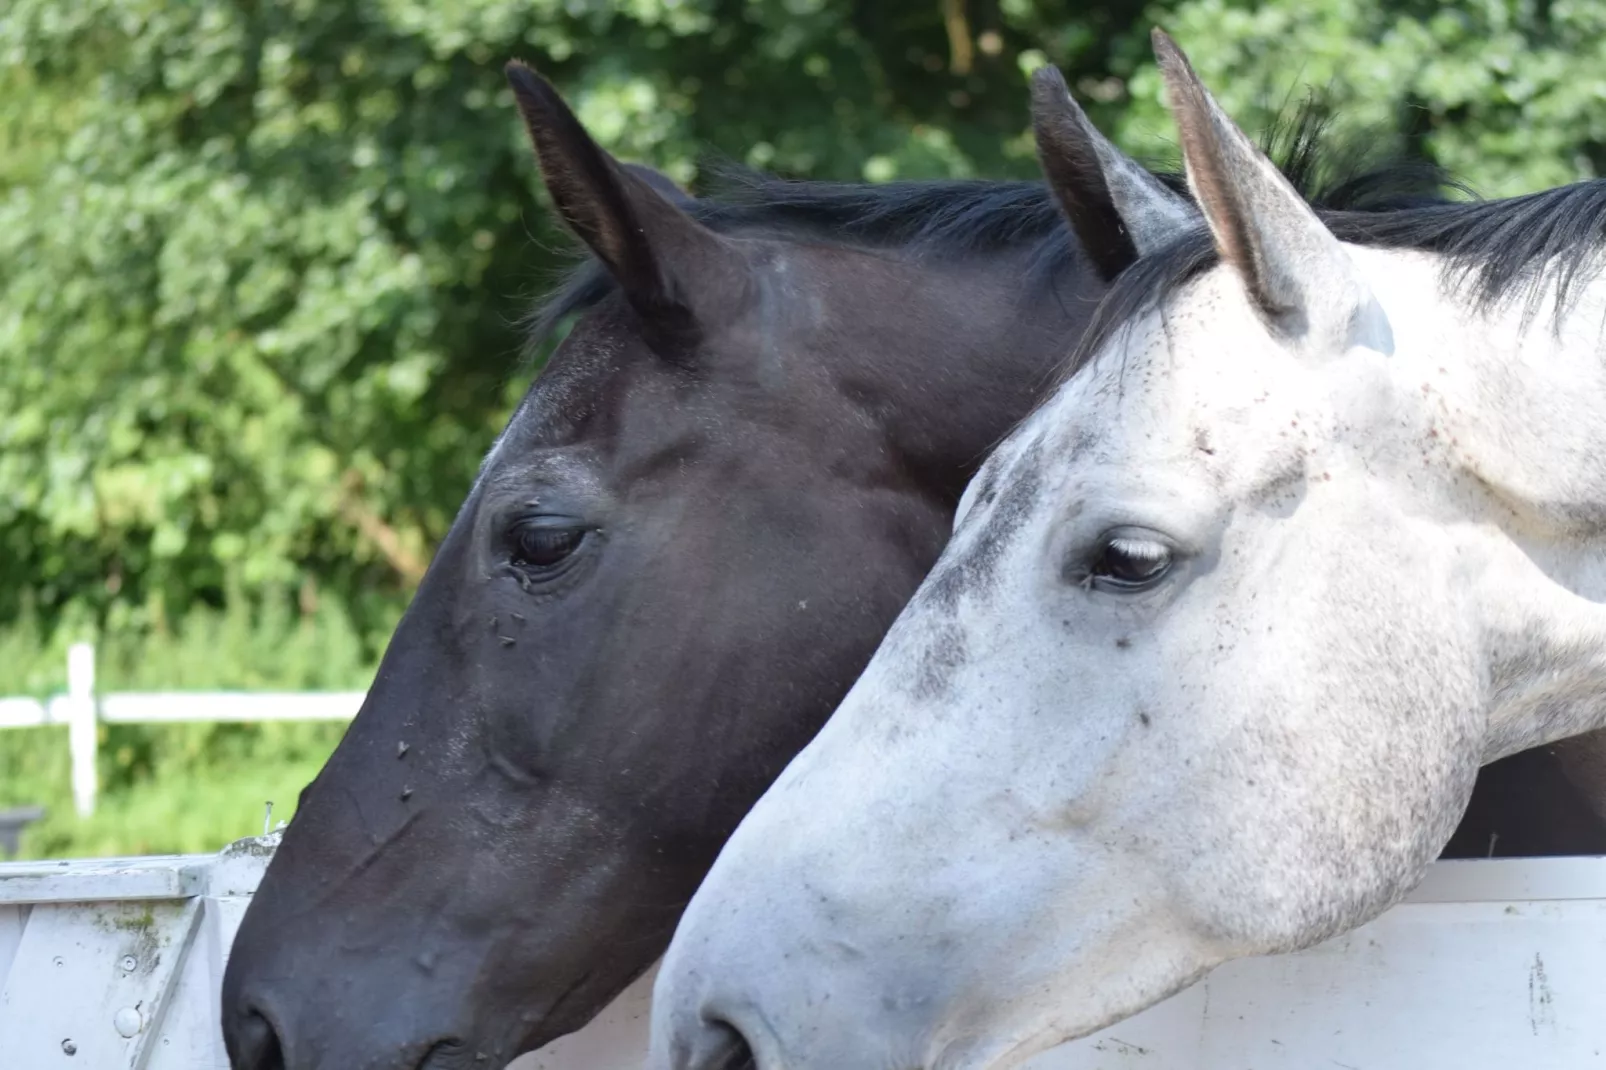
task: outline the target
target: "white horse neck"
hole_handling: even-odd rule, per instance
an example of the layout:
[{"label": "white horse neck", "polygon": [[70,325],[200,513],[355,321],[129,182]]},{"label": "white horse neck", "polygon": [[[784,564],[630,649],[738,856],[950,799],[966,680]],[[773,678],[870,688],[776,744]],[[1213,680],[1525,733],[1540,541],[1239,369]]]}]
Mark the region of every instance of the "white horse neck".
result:
[{"label": "white horse neck", "polygon": [[1470,522],[1453,540],[1468,557],[1468,578],[1477,584],[1493,697],[1487,760],[1606,726],[1606,358],[1606,280],[1596,278],[1580,288],[1558,318],[1554,286],[1524,287],[1486,311],[1474,311],[1467,293],[1444,289],[1440,257],[1349,247],[1372,282],[1395,331],[1395,382],[1419,394],[1426,414],[1426,441],[1420,443],[1426,464],[1446,475]]}]

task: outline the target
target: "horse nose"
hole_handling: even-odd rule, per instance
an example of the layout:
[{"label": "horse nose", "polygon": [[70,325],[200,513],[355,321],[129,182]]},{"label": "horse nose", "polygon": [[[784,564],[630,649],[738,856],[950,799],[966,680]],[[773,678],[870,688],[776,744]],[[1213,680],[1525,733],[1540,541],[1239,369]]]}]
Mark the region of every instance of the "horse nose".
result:
[{"label": "horse nose", "polygon": [[258,1012],[250,1009],[233,1020],[231,1029],[226,1030],[225,1037],[232,1070],[284,1070],[285,1066],[280,1039],[270,1022]]},{"label": "horse nose", "polygon": [[759,1070],[759,1063],[747,1036],[733,1023],[720,1017],[705,1013],[678,1024],[666,1051],[667,1063],[658,1060],[665,1058],[655,1051],[649,1063],[653,1070]]}]

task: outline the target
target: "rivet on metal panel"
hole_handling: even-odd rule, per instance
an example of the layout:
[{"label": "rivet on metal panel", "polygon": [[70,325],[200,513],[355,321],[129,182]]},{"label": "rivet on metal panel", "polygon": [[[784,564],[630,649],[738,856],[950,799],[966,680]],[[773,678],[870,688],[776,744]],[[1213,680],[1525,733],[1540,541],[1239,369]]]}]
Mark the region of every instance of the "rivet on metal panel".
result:
[{"label": "rivet on metal panel", "polygon": [[123,971],[128,972],[132,972],[138,965],[137,960],[131,955],[126,955],[121,960],[120,965]]},{"label": "rivet on metal panel", "polygon": [[143,1027],[143,1019],[139,1010],[134,1007],[124,1007],[115,1013],[113,1023],[115,1028],[119,1034],[125,1038],[131,1038],[139,1034]]},{"label": "rivet on metal panel", "polygon": [[76,1055],[77,1048],[74,1042],[70,1038],[62,1040],[61,1049],[66,1055],[71,1056]]}]

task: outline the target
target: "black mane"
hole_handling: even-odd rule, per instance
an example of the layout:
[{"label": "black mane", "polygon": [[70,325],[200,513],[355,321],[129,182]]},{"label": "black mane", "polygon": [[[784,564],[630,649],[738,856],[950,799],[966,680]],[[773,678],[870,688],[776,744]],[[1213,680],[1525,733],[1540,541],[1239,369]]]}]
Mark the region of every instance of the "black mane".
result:
[{"label": "black mane", "polygon": [[[726,163],[713,171],[712,191],[685,206],[691,216],[717,232],[959,256],[998,251],[1026,243],[1047,244],[1047,252],[1070,256],[1069,243],[1059,238],[1066,228],[1042,182],[976,180],[935,182],[855,183],[785,179]],[[598,262],[588,258],[571,271],[567,279],[526,319],[530,346],[539,346],[564,318],[591,307],[614,289],[614,282]]]},{"label": "black mane", "polygon": [[[1082,255],[1044,182],[980,180],[868,183],[790,180],[727,164],[712,171],[713,189],[689,206],[689,214],[716,231],[958,258],[1018,248],[1031,249],[1039,277],[1050,277]],[[1380,155],[1376,145],[1333,144],[1326,131],[1331,114],[1322,98],[1313,95],[1274,119],[1258,141],[1308,202],[1336,211],[1372,212],[1410,205],[1442,205],[1443,174],[1429,165],[1392,159],[1381,167],[1370,163]],[[537,350],[564,319],[595,304],[613,290],[613,281],[596,261],[586,259],[525,321],[530,352]],[[1160,180],[1186,195],[1186,183],[1178,172],[1155,171]]]},{"label": "black mane", "polygon": [[[1532,317],[1548,294],[1555,298],[1552,328],[1558,328],[1577,297],[1578,289],[1597,274],[1600,266],[1594,255],[1606,239],[1606,180],[1591,180],[1532,194],[1495,201],[1431,201],[1382,213],[1348,210],[1314,201],[1324,222],[1341,241],[1365,247],[1430,252],[1444,257],[1443,284],[1448,291],[1465,293],[1478,313],[1487,312],[1508,301],[1525,298],[1524,318]],[[1105,296],[1073,354],[1066,374],[1074,373],[1124,325],[1220,262],[1209,233],[1202,228],[1186,233],[1125,271]]]}]

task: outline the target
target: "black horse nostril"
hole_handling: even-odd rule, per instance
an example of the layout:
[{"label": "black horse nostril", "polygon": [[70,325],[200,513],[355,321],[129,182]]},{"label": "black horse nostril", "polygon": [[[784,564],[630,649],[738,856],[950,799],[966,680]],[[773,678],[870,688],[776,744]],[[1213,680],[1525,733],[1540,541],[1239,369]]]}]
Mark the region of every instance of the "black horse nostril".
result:
[{"label": "black horse nostril", "polygon": [[238,1018],[225,1037],[230,1059],[232,1070],[284,1070],[284,1060],[279,1037],[267,1019],[255,1011],[249,1011]]}]

